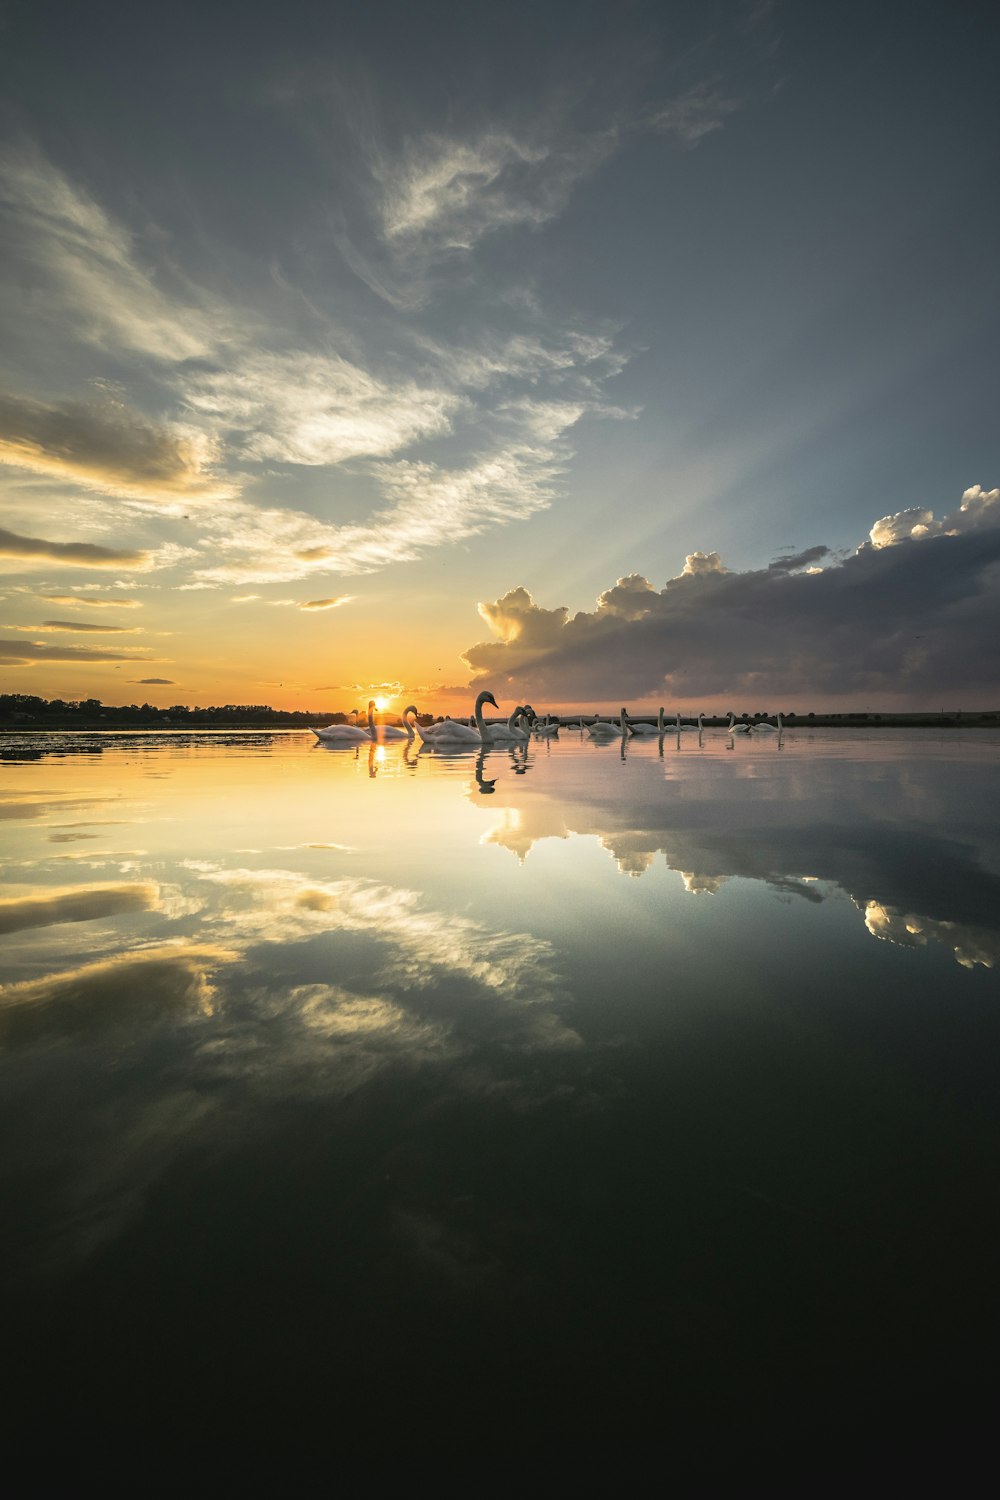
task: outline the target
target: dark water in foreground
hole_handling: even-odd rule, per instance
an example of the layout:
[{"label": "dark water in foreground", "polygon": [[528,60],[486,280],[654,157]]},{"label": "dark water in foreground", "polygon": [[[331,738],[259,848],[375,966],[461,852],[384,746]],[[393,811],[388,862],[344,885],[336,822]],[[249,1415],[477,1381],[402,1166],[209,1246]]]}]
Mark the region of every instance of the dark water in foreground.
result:
[{"label": "dark water in foreground", "polygon": [[322,749],[305,735],[57,737],[5,742],[0,784],[5,883],[0,892],[0,1168],[6,1448],[73,1471],[139,1454],[144,1476],[209,1453],[231,1474],[274,1460],[290,1475],[304,1466],[476,1458],[471,1490],[530,1454],[554,1456],[562,1474],[625,1474],[656,1452],[666,1479],[855,1471],[859,1463],[959,1466],[986,1438],[995,1395],[1000,909],[1000,735],[796,733],[733,744],[720,733],[617,747],[578,738],[486,755]]}]

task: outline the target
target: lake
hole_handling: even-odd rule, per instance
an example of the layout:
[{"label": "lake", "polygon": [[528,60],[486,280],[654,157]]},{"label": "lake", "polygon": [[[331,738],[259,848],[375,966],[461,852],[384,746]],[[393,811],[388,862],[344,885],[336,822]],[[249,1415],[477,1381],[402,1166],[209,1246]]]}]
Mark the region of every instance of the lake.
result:
[{"label": "lake", "polygon": [[3,1306],[9,1454],[45,1435],[42,1461],[87,1465],[137,1453],[147,1475],[207,1453],[225,1465],[472,1460],[469,1488],[532,1455],[614,1481],[655,1450],[668,1476],[823,1474],[858,1462],[951,1461],[984,1443],[993,1416],[1000,1144],[1000,736],[995,732],[801,731],[731,740],[721,731],[601,745],[565,728],[557,740],[479,754],[397,745],[327,749],[305,733],[8,735],[3,742],[0,1045]]}]

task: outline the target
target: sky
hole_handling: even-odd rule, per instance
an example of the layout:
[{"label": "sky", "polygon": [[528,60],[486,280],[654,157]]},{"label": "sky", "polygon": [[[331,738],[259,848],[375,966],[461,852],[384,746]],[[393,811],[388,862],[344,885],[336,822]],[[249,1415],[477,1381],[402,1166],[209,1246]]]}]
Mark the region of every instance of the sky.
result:
[{"label": "sky", "polygon": [[567,0],[441,3],[130,4],[0,0],[0,653],[4,691],[105,702],[347,709],[368,697],[458,714],[486,687],[503,706],[769,710],[1000,707],[1000,415],[998,405],[1000,138],[994,98],[1000,15],[986,4],[838,4]]}]

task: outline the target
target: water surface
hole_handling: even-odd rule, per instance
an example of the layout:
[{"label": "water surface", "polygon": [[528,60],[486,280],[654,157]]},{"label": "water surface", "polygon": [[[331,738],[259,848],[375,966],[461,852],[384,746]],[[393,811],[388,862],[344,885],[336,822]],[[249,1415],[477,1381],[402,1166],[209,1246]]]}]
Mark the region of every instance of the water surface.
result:
[{"label": "water surface", "polygon": [[328,750],[302,734],[22,736],[3,743],[0,1040],[5,1325],[15,1432],[53,1423],[81,1455],[113,1443],[175,1454],[209,1445],[228,1454],[415,1453],[557,1454],[596,1463],[667,1443],[677,1466],[707,1475],[757,1462],[975,1443],[989,1412],[996,1295],[1000,902],[1000,736],[804,731],[734,743],[720,732],[601,746],[564,731],[558,741],[481,755],[397,746]]}]

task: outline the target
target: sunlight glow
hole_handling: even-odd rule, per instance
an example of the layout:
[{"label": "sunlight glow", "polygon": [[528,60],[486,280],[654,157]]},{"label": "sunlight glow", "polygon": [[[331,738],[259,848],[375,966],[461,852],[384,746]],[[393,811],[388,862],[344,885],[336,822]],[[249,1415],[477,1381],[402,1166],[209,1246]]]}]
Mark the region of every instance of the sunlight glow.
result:
[{"label": "sunlight glow", "polygon": [[375,705],[376,711],[381,712],[385,711],[389,704],[390,700],[382,695],[375,698]]}]

